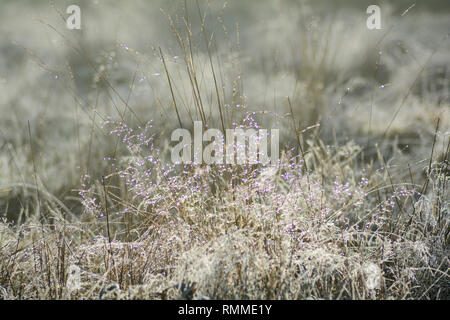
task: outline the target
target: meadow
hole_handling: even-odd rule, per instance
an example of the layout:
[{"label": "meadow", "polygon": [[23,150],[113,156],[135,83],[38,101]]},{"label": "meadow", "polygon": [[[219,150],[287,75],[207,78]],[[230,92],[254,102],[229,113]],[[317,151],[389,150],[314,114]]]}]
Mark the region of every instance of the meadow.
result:
[{"label": "meadow", "polygon": [[[369,30],[366,26],[368,1],[220,0],[40,1],[0,1],[0,300],[35,299],[57,300],[124,299],[357,299],[450,299],[449,253],[450,249],[449,180],[450,124],[450,7],[447,1],[380,1],[382,29]],[[197,120],[210,129],[279,129],[279,159],[273,164],[173,164],[171,133],[180,128],[192,131]],[[68,30],[66,8],[73,3],[81,7],[81,30]]]}]

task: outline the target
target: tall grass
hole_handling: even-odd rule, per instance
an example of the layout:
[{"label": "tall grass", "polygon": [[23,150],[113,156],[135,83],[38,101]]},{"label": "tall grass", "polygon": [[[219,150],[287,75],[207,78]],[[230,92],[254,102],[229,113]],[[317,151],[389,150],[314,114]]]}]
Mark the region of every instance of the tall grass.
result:
[{"label": "tall grass", "polygon": [[[46,5],[40,9],[46,17],[39,32],[51,35],[52,50],[26,39],[19,42],[20,29],[6,30],[14,41],[0,44],[2,55],[13,49],[15,77],[0,63],[0,72],[9,72],[3,88],[10,91],[0,101],[1,118],[0,141],[0,206],[3,216],[0,225],[0,299],[446,299],[450,298],[449,260],[448,163],[449,159],[447,69],[440,69],[448,59],[439,49],[448,46],[446,40],[427,51],[419,35],[406,44],[399,44],[407,17],[398,17],[394,8],[387,19],[398,27],[375,36],[353,27],[366,18],[346,9],[332,16],[303,3],[296,14],[290,1],[265,10],[258,4],[242,5],[251,20],[247,30],[240,24],[229,23],[229,10],[239,10],[239,6],[186,1],[175,6],[161,4],[167,39],[156,45],[148,45],[139,37],[121,38],[105,31],[93,35],[93,21],[77,36],[65,30],[56,5],[49,15]],[[191,130],[198,119],[208,128],[281,128],[281,154],[277,165],[175,165],[170,162],[170,132],[179,126]],[[90,5],[85,15],[96,13],[108,21],[115,17],[115,9]],[[137,17],[150,9],[137,3],[126,7]],[[274,12],[280,13],[267,24],[253,22]],[[351,49],[345,40],[351,30],[351,39],[361,41]],[[422,18],[432,29],[435,14]],[[14,8],[15,4],[4,4],[5,12]]]}]

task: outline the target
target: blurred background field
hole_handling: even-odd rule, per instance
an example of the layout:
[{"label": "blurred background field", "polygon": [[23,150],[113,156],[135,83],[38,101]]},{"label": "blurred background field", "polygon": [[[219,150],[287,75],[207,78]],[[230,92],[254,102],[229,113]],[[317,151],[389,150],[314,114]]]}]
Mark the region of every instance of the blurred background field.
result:
[{"label": "blurred background field", "polygon": [[[244,289],[244,280],[234,289],[214,288],[206,278],[183,279],[182,273],[206,256],[201,246],[218,245],[227,234],[232,244],[238,233],[257,231],[277,238],[266,226],[251,203],[248,207],[256,220],[244,227],[235,219],[237,229],[203,230],[189,214],[182,214],[183,221],[202,236],[198,243],[185,233],[167,244],[161,264],[174,265],[170,271],[159,272],[161,265],[141,265],[138,258],[131,258],[152,279],[127,280],[109,265],[95,267],[79,262],[73,246],[101,246],[100,235],[105,236],[104,215],[109,202],[117,212],[135,212],[138,217],[143,205],[152,215],[156,208],[177,215],[182,211],[183,204],[152,202],[149,209],[144,189],[153,187],[154,176],[146,181],[134,158],[149,160],[137,151],[144,145],[128,140],[132,128],[137,131],[150,121],[159,171],[170,161],[170,133],[180,124],[191,129],[193,120],[205,119],[210,127],[221,128],[223,120],[227,128],[257,123],[260,127],[280,129],[280,147],[287,154],[300,152],[298,141],[308,153],[305,160],[314,174],[333,185],[339,179],[343,189],[348,177],[358,189],[358,179],[373,170],[389,189],[398,211],[415,216],[420,194],[398,202],[395,186],[411,182],[410,190],[423,191],[429,199],[438,199],[432,239],[428,238],[426,223],[423,231],[426,265],[436,272],[422,277],[424,290],[417,289],[416,275],[406,275],[409,289],[397,295],[385,288],[383,294],[371,292],[370,297],[419,298],[449,298],[448,257],[448,162],[450,83],[450,6],[448,1],[380,1],[382,30],[368,30],[366,9],[373,1],[261,1],[189,1],[27,1],[0,1],[0,215],[5,219],[0,230],[0,253],[9,259],[1,268],[0,283],[12,298],[51,298],[72,297],[63,288],[48,284],[66,282],[68,276],[44,249],[35,249],[38,240],[67,237],[65,223],[73,223],[80,237],[74,240],[63,269],[75,263],[98,283],[117,282],[122,288],[154,281],[162,288],[170,280],[196,280],[212,298],[343,298],[369,298],[351,293],[346,281],[356,281],[357,276],[342,280],[341,293],[314,283],[305,296],[284,294],[285,287]],[[240,190],[233,182],[235,189],[219,194],[220,186],[205,187],[212,201],[205,208],[195,200],[189,203],[187,212],[205,212],[232,211],[245,206],[230,195],[249,192],[252,188]],[[44,278],[32,288],[23,287],[23,271],[32,268],[29,256],[48,254],[41,266],[59,281]],[[66,7],[71,4],[81,5],[82,29],[78,31],[65,28]],[[152,228],[147,218],[137,218],[134,240],[147,249]],[[31,250],[24,259],[22,272],[11,265],[15,250],[22,246]],[[113,252],[109,234],[109,249],[103,253],[117,263],[125,240],[117,235],[117,252]],[[47,236],[34,234],[42,216],[52,216],[57,226],[46,220]],[[440,183],[431,188],[431,158],[436,163]],[[100,288],[94,287],[74,293],[73,298],[92,297]],[[369,211],[381,209],[379,192],[376,201],[364,196]],[[292,186],[272,190],[274,198],[295,191]],[[351,172],[335,179],[337,162]],[[277,277],[270,274],[254,276],[265,285]],[[267,249],[267,268],[277,275],[282,268],[274,267]],[[165,194],[182,192],[171,182],[164,186]],[[19,233],[30,235],[26,246],[15,239]],[[131,219],[115,231],[130,233]],[[317,180],[316,199],[326,198]],[[90,213],[96,222],[95,227],[84,226]],[[187,187],[191,182],[186,173],[178,184]],[[161,221],[153,219],[171,234],[178,234]],[[136,176],[130,182],[124,173],[131,168]],[[216,261],[230,246],[207,260]],[[191,244],[180,250],[172,241]],[[289,168],[294,176],[306,168]],[[108,191],[102,181],[103,175],[109,178]],[[372,191],[380,187],[380,182],[374,178]],[[178,250],[183,253],[195,251],[181,260]],[[234,272],[246,275],[242,264]],[[314,125],[299,137],[297,132]],[[171,78],[172,91],[167,79],[167,72]],[[174,99],[180,115],[178,119],[174,105]],[[412,258],[405,258],[402,263],[409,264]],[[243,181],[255,179],[242,175]],[[344,200],[342,210],[349,209]],[[291,215],[299,210],[290,208]]]}]

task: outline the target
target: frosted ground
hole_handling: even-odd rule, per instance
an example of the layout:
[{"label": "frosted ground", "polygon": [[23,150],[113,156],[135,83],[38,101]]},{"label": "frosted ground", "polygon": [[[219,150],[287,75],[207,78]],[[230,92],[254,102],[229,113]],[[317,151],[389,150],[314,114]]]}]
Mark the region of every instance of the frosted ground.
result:
[{"label": "frosted ground", "polygon": [[[389,2],[381,3],[383,30],[366,29],[366,1],[211,1],[199,1],[201,19],[195,2],[188,1],[187,13],[183,1],[79,1],[82,11],[82,30],[72,31],[65,28],[65,9],[72,1],[1,1],[0,6],[0,216],[0,283],[6,299],[96,299],[106,284],[115,284],[113,297],[156,298],[187,298],[179,283],[195,283],[195,297],[250,299],[449,299],[449,231],[448,198],[450,16],[449,6],[443,1]],[[179,127],[178,112],[183,126],[188,128],[204,114],[210,127],[221,128],[220,109],[227,127],[252,126],[280,129],[281,162],[275,171],[257,167],[173,167],[170,162],[170,132]],[[172,91],[166,78],[170,74]]]}]

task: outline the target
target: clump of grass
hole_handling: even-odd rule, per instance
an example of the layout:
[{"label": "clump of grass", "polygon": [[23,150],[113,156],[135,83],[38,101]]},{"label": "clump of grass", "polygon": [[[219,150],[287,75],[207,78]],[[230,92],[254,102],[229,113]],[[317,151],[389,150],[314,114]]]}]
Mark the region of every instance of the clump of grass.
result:
[{"label": "clump of grass", "polygon": [[[356,172],[354,167],[360,149],[351,143],[334,150],[319,143],[313,145],[308,161],[314,164],[309,171],[301,170],[306,163],[289,153],[283,155],[278,166],[271,168],[248,166],[241,168],[223,166],[198,168],[186,166],[181,167],[165,164],[146,149],[151,142],[142,130],[124,140],[133,153],[123,161],[123,168],[101,182],[91,181],[81,193],[85,210],[79,219],[57,219],[50,226],[31,220],[19,226],[12,226],[3,221],[0,244],[2,259],[0,283],[12,298],[79,298],[89,299],[97,297],[107,283],[116,283],[121,293],[115,298],[125,298],[132,292],[139,291],[143,298],[171,298],[166,289],[178,283],[196,283],[196,295],[220,299],[448,299],[448,203],[446,199],[448,176],[442,163],[433,163],[428,174],[429,188],[426,194],[419,194],[419,186],[409,183],[395,183],[385,170],[376,172],[367,165]],[[79,284],[68,286],[70,273],[74,268],[79,270]],[[102,184],[116,178],[117,185],[106,188]],[[130,132],[117,124],[124,135]],[[109,221],[106,220],[106,206],[108,202]],[[175,289],[172,298],[178,297]]]}]

